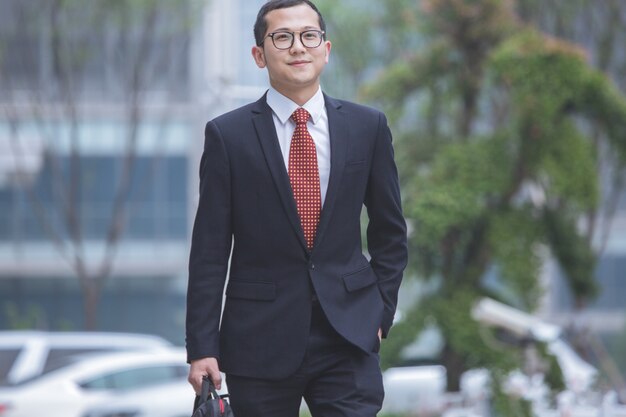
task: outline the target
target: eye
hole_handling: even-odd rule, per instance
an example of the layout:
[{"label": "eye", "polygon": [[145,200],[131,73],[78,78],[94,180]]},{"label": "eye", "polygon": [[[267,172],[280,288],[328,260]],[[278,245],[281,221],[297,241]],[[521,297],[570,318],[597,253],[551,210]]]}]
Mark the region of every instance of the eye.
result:
[{"label": "eye", "polygon": [[302,33],[305,39],[310,40],[317,40],[319,37],[319,33],[315,31],[307,31]]},{"label": "eye", "polygon": [[274,33],[273,37],[275,41],[280,42],[285,42],[290,41],[291,37],[291,34],[284,32],[276,32],[278,33]]}]

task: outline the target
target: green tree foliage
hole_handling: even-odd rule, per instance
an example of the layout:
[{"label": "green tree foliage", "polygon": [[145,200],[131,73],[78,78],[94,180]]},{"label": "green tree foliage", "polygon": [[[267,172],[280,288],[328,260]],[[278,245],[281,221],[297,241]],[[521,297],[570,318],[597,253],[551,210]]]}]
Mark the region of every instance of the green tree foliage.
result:
[{"label": "green tree foliage", "polygon": [[[623,53],[623,46],[626,41],[626,2],[615,0],[598,1],[590,0],[550,1],[518,0],[517,7],[519,14],[523,20],[554,36],[582,45],[586,49],[589,62],[597,68],[610,76],[623,93],[626,92],[626,57]],[[602,144],[606,139],[600,130],[592,130],[591,134],[602,164],[597,166],[598,173],[604,179],[601,184],[603,200],[601,206],[589,212],[586,219],[588,236],[594,236],[598,244],[598,252],[602,253],[611,230],[611,224],[623,192],[626,179],[626,173],[623,168],[623,157],[613,153],[611,148]]]},{"label": "green tree foliage", "polygon": [[[403,180],[405,212],[414,230],[410,237],[412,270],[421,278],[437,283],[436,290],[416,306],[396,328],[403,342],[411,339],[406,333],[418,331],[427,316],[435,319],[446,341],[442,358],[448,369],[449,389],[458,389],[458,378],[464,370],[478,366],[490,368],[495,376],[521,363],[515,350],[497,349],[486,343],[469,312],[478,297],[488,295],[529,310],[534,308],[541,293],[538,277],[542,263],[548,253],[559,261],[579,306],[596,293],[593,276],[597,255],[579,221],[598,207],[601,197],[597,168],[599,155],[592,131],[600,131],[612,153],[623,163],[626,150],[626,101],[609,79],[590,65],[585,50],[521,24],[511,0],[422,0],[419,17],[422,46],[396,60],[362,91],[365,97],[387,106],[397,133],[396,147]],[[386,361],[393,364],[401,351],[399,344],[389,343]],[[498,286],[485,277],[491,271],[498,273]]]}]

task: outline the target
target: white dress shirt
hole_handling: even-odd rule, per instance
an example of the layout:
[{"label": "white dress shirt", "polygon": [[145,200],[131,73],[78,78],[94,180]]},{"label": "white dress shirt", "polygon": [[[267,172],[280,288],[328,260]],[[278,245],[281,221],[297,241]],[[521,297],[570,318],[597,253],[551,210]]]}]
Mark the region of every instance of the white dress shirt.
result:
[{"label": "white dress shirt", "polygon": [[[330,144],[328,123],[328,119],[325,104],[324,97],[320,88],[314,96],[307,102],[302,107],[308,111],[311,116],[307,124],[307,128],[313,139],[316,147],[317,158],[320,182],[321,200],[323,205],[327,191],[330,172]],[[267,94],[267,102],[273,112],[273,119],[280,147],[283,157],[286,169],[288,170],[290,143],[296,126],[291,116],[300,106],[271,87]]]}]

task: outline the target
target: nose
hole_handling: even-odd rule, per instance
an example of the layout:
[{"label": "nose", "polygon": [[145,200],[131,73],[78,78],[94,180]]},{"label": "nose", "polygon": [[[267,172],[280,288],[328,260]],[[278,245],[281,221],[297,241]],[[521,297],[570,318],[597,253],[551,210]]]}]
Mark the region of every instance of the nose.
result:
[{"label": "nose", "polygon": [[298,36],[294,35],[294,38],[292,46],[290,49],[292,53],[300,52],[306,50],[306,48],[303,44],[299,35]]}]

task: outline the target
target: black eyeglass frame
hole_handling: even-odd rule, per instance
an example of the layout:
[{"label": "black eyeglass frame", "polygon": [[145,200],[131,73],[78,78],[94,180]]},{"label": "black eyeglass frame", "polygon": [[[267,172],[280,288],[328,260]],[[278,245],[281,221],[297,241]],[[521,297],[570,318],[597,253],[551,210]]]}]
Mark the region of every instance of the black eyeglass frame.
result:
[{"label": "black eyeglass frame", "polygon": [[[314,49],[319,47],[323,42],[325,38],[325,31],[314,29],[309,29],[303,31],[297,32],[293,32],[284,30],[280,30],[275,32],[268,33],[264,39],[263,42],[269,37],[271,38],[274,46],[275,47],[280,50],[287,50],[293,47],[295,41],[295,37],[296,33],[299,33],[300,42],[305,48],[310,49]],[[278,34],[291,34],[291,44],[287,47],[278,47],[273,37]],[[303,34],[309,33],[314,32],[320,35],[319,36],[320,42],[315,46],[307,46],[303,39]]]}]

